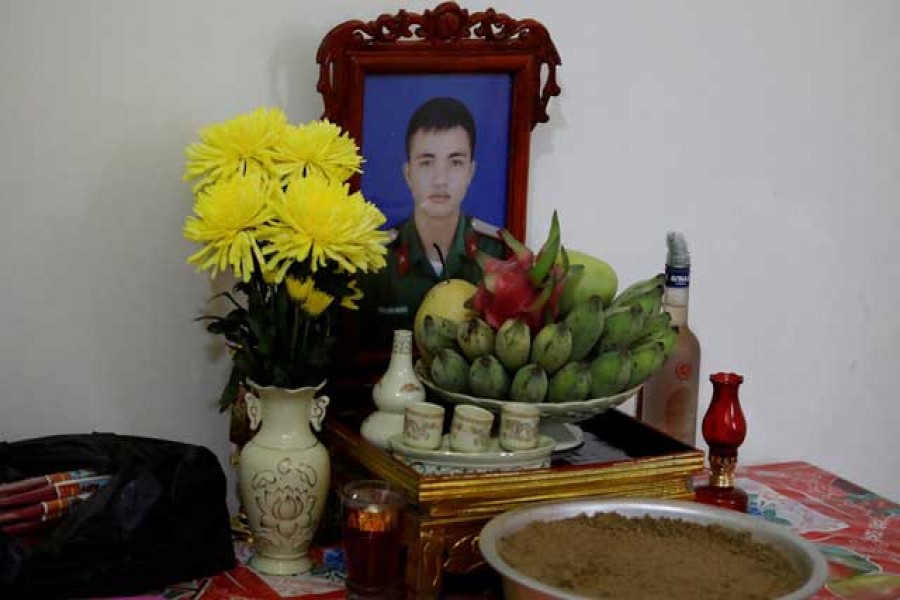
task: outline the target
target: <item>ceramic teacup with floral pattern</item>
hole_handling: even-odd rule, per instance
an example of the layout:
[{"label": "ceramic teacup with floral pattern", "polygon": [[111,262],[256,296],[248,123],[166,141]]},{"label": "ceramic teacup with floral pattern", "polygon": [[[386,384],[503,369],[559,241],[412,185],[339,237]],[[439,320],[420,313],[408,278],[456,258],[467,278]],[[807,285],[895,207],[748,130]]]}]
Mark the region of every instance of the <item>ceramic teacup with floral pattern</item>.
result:
[{"label": "ceramic teacup with floral pattern", "polygon": [[533,404],[513,402],[508,402],[503,404],[501,411],[500,432],[500,446],[507,450],[512,451],[531,449],[536,447],[538,442],[538,428],[540,420],[540,410]]},{"label": "ceramic teacup with floral pattern", "polygon": [[436,449],[441,446],[445,408],[436,404],[425,402],[414,402],[405,407],[404,417],[403,440],[405,445],[429,450]]},{"label": "ceramic teacup with floral pattern", "polygon": [[493,413],[473,405],[459,404],[455,408],[450,434],[450,446],[454,451],[473,453],[486,451],[490,441],[490,433],[494,418]]}]

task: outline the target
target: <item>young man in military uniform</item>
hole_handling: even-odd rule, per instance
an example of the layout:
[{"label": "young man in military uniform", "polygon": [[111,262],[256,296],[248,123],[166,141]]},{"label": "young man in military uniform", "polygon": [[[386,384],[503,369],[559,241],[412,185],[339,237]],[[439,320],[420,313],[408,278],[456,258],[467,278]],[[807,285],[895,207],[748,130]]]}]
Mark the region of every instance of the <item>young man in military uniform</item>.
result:
[{"label": "young man in military uniform", "polygon": [[360,281],[365,296],[361,302],[361,316],[365,319],[362,337],[377,348],[389,347],[392,331],[399,328],[411,329],[416,310],[429,289],[444,279],[457,278],[477,282],[481,277],[481,270],[474,258],[477,250],[503,257],[504,247],[497,234],[497,227],[463,214],[461,206],[476,169],[474,154],[476,136],[474,120],[468,108],[460,101],[450,98],[434,98],[421,105],[410,119],[406,135],[407,160],[403,166],[403,174],[414,199],[413,215],[388,232],[391,236],[385,269]]}]

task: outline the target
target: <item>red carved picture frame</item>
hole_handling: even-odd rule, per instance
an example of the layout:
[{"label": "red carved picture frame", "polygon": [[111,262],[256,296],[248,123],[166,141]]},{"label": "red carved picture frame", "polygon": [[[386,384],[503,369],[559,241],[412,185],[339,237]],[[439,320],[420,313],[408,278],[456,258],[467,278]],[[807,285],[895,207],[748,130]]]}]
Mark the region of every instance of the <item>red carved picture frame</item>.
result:
[{"label": "red carved picture frame", "polygon": [[[319,68],[318,90],[324,99],[323,117],[343,127],[362,146],[363,93],[366,75],[378,73],[426,74],[435,73],[509,73],[512,79],[505,227],[521,240],[525,238],[530,132],[537,124],[548,120],[547,106],[551,98],[561,93],[556,78],[556,69],[562,62],[545,26],[533,19],[517,20],[491,9],[473,13],[452,2],[446,2],[421,14],[400,10],[396,15],[384,14],[373,21],[350,20],[337,25],[322,39],[316,58]],[[351,179],[351,187],[359,189],[360,177]]]},{"label": "red carved picture frame", "polygon": [[[521,241],[525,239],[528,173],[531,131],[537,124],[548,121],[547,107],[551,98],[560,94],[555,72],[561,61],[548,32],[542,24],[532,19],[515,19],[491,9],[472,13],[453,2],[445,2],[420,14],[403,10],[393,14],[382,14],[373,21],[351,20],[337,25],[327,33],[320,44],[316,57],[319,68],[318,89],[324,100],[323,117],[345,129],[362,149],[364,91],[366,76],[372,74],[462,74],[501,73],[510,75],[511,85],[509,136],[507,163],[505,228]],[[341,341],[346,361],[345,368],[332,384],[345,389],[372,383],[382,374],[390,356],[390,347],[374,352],[359,350],[359,323],[348,317],[353,325],[345,327]],[[349,180],[352,190],[360,189],[361,178],[358,174]]]}]

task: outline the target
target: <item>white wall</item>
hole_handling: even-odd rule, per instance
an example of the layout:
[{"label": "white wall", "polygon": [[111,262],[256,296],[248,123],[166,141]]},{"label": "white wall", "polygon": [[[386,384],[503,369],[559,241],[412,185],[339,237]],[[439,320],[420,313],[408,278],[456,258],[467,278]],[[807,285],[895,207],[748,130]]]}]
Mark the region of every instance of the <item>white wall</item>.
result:
[{"label": "white wall", "polygon": [[[900,498],[900,381],[892,370],[900,364],[900,320],[892,299],[900,292],[900,273],[892,261],[900,249],[895,231],[900,223],[900,3],[889,1],[647,1],[564,2],[504,0],[469,8],[495,7],[517,17],[535,17],[548,27],[564,60],[559,75],[564,94],[552,102],[551,123],[537,127],[533,137],[528,239],[541,242],[553,209],[560,209],[566,243],[603,257],[616,267],[625,284],[661,269],[666,229],[685,231],[694,257],[691,315],[705,352],[701,371],[735,370],[747,376],[741,394],[750,427],[742,462],[806,459],[896,499]],[[227,424],[213,406],[228,366],[208,334],[190,319],[201,312],[211,284],[183,263],[192,248],[179,235],[191,198],[181,176],[183,149],[200,127],[261,105],[280,104],[295,122],[316,118],[321,110],[314,53],[323,35],[338,22],[396,11],[401,5],[387,0],[322,3],[287,1],[239,2],[7,0],[0,12],[0,308],[0,440],[96,429],[188,440],[211,447],[227,461]],[[712,391],[706,381],[701,389],[701,415]],[[429,8],[433,3],[410,2],[410,9]]]}]

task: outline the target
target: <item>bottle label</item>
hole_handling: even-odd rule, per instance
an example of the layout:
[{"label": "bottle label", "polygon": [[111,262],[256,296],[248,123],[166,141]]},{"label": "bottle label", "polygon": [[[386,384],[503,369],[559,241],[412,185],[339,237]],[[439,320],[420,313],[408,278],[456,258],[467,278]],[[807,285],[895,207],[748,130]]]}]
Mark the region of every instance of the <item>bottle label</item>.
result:
[{"label": "bottle label", "polygon": [[677,364],[675,368],[675,375],[678,380],[683,381],[687,381],[691,377],[692,371],[692,365],[688,362],[684,361]]},{"label": "bottle label", "polygon": [[665,283],[666,287],[675,288],[688,288],[690,281],[690,267],[679,267],[668,265],[666,265],[665,274]]}]

